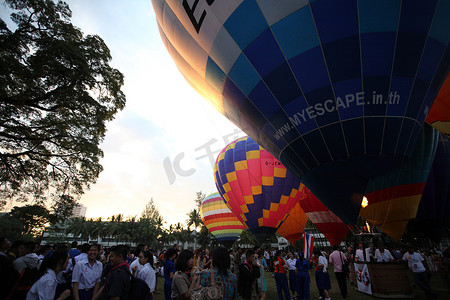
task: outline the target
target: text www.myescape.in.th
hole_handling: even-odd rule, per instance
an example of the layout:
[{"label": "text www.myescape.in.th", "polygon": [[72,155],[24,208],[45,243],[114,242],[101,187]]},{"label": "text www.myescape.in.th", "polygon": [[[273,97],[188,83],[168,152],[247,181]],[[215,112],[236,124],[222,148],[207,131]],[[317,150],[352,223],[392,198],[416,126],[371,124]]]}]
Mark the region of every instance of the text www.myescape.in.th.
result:
[{"label": "text www.myescape.in.th", "polygon": [[390,92],[386,100],[382,94],[378,94],[374,91],[370,100],[364,102],[364,92],[360,92],[353,94],[347,94],[342,98],[337,96],[336,101],[329,99],[323,102],[316,103],[315,105],[306,107],[289,118],[289,122],[287,122],[278,129],[273,136],[277,141],[294,128],[299,125],[324,114],[333,112],[339,109],[348,109],[354,107],[371,104],[380,105],[387,105],[385,104],[396,105],[400,103],[400,95],[395,91]]}]

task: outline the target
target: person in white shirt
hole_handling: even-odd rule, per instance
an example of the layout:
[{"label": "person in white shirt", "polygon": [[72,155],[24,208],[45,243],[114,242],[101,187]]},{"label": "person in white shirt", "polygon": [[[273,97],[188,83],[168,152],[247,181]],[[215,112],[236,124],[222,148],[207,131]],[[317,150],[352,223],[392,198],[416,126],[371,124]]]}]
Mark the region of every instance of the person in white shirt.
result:
[{"label": "person in white shirt", "polygon": [[360,243],[358,246],[358,248],[355,253],[355,262],[363,262],[365,261],[364,254],[363,244]]},{"label": "person in white shirt", "polygon": [[[69,259],[68,250],[57,250],[57,251],[49,253],[42,263],[41,269],[45,271],[45,275],[43,271],[39,273],[43,275],[35,282],[26,296],[26,300],[30,300],[55,299],[55,292],[57,283],[56,280],[56,275],[58,274],[67,267]],[[56,300],[62,300],[68,298],[70,295],[70,290],[66,289]]]},{"label": "person in white shirt", "polygon": [[133,275],[137,278],[141,279],[146,282],[149,287],[150,291],[150,295],[148,299],[153,299],[153,293],[155,289],[156,283],[156,274],[153,267],[153,254],[149,251],[144,251],[139,254],[139,261],[142,266],[143,266],[138,272],[137,269],[133,269]]},{"label": "person in white shirt", "polygon": [[74,300],[91,300],[93,296],[98,292],[102,274],[103,266],[101,262],[97,261],[97,256],[101,247],[95,244],[90,246],[88,253],[88,258],[77,263],[74,268],[72,275],[73,290]]},{"label": "person in white shirt", "polygon": [[25,255],[18,258],[13,262],[14,264],[15,269],[17,270],[19,274],[26,268],[34,269],[35,268],[39,269],[41,262],[41,261],[35,252],[36,251],[38,246],[36,242],[29,241],[31,242],[29,242],[24,243],[24,245]]},{"label": "person in white shirt", "polygon": [[375,250],[375,258],[377,262],[392,262],[394,259],[390,251],[384,248],[384,245],[380,245],[378,249]]},{"label": "person in white shirt", "polygon": [[375,252],[374,245],[372,244],[370,244],[368,248],[365,249],[365,261],[370,262],[375,262]]},{"label": "person in white shirt", "polygon": [[140,264],[139,259],[137,256],[132,262],[129,267],[130,272],[133,274],[133,270],[137,271],[136,272],[140,270],[140,269],[144,266]]},{"label": "person in white shirt", "polygon": [[297,276],[295,272],[296,268],[295,266],[296,262],[296,260],[291,252],[290,251],[287,255],[286,264],[288,268],[289,276],[289,286],[290,290],[294,296],[294,298],[298,290],[297,280]]},{"label": "person in white shirt", "polygon": [[423,263],[424,259],[418,252],[415,252],[413,247],[410,247],[403,257],[403,261],[408,261],[408,267],[412,270],[415,284],[424,290],[429,298],[433,298],[437,295],[431,288],[425,266]]},{"label": "person in white shirt", "polygon": [[330,300],[330,294],[331,284],[328,271],[327,272],[328,265],[328,261],[326,257],[326,254],[322,251],[315,250],[314,254],[318,256],[319,256],[318,263],[318,269],[321,270],[315,274],[318,275],[316,282],[319,291],[322,290],[325,298],[325,300]]}]

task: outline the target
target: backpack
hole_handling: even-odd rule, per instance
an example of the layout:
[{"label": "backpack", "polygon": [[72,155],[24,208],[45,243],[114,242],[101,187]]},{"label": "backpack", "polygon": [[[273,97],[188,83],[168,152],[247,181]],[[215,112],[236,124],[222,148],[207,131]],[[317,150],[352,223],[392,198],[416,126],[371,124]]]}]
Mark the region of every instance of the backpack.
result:
[{"label": "backpack", "polygon": [[16,300],[25,299],[28,292],[31,288],[33,284],[37,281],[38,277],[39,269],[37,268],[31,268],[27,266],[27,267],[23,269],[15,285],[12,290],[10,296],[11,294],[10,299]]},{"label": "backpack", "polygon": [[147,300],[150,293],[150,289],[145,281],[141,279],[132,276],[131,278],[129,296],[129,300],[134,299],[138,300],[142,299],[143,300]]},{"label": "backpack", "polygon": [[128,269],[127,270],[131,277],[130,284],[130,288],[128,296],[128,299],[133,300],[147,300],[149,296],[150,292],[150,288],[149,287],[145,281],[139,278],[132,276]]}]

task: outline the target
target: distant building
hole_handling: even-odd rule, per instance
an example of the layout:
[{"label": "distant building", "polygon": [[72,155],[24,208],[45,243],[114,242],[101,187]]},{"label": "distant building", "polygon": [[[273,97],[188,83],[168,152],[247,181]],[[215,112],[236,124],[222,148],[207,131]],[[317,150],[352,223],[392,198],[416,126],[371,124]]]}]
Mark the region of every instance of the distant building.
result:
[{"label": "distant building", "polygon": [[82,204],[76,204],[73,209],[72,212],[71,218],[84,218],[86,214],[87,207]]}]

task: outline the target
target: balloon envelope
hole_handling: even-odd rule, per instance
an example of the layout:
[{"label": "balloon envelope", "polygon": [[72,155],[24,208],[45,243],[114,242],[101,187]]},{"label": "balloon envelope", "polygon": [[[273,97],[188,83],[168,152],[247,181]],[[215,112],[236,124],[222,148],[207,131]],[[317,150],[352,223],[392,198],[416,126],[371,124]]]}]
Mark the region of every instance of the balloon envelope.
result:
[{"label": "balloon envelope", "polygon": [[300,202],[297,202],[293,209],[289,213],[282,224],[277,231],[277,233],[289,241],[292,246],[296,247],[296,242],[302,238],[302,234],[308,219],[308,216],[304,212],[300,206]]},{"label": "balloon envelope", "polygon": [[260,243],[275,233],[287,215],[299,200],[299,194],[300,180],[288,171],[281,163],[249,137],[244,137],[232,142],[219,153],[214,168],[214,176],[217,189],[230,209]]},{"label": "balloon envelope", "polygon": [[361,209],[360,215],[378,227],[387,234],[396,240],[400,240],[407,225],[410,220],[416,217],[417,211],[428,177],[435,155],[439,136],[439,132],[427,124],[424,125],[412,155],[405,166],[373,180],[368,185],[366,196],[368,200],[368,206]]},{"label": "balloon envelope", "polygon": [[450,137],[450,73],[442,85],[436,98],[427,116],[426,121],[428,123],[440,131]]},{"label": "balloon envelope", "polygon": [[412,226],[412,230],[422,232],[427,236],[431,237],[434,242],[439,243],[450,224],[450,141],[448,137],[441,133],[433,164],[421,199],[416,217],[408,226]]},{"label": "balloon envelope", "polygon": [[200,214],[203,222],[210,232],[222,243],[229,247],[230,247],[233,242],[238,239],[245,227],[230,210],[226,205],[219,193],[213,193],[205,198],[200,205]]},{"label": "balloon envelope", "polygon": [[301,194],[299,203],[301,207],[305,213],[311,221],[317,228],[327,239],[331,245],[339,245],[345,238],[348,234],[349,230],[342,220],[338,217],[320,202],[318,198],[314,196],[308,188],[302,184],[300,188],[300,192]]},{"label": "balloon envelope", "polygon": [[356,223],[362,197],[369,180],[405,163],[412,151],[415,141],[429,109],[448,71],[450,26],[450,5],[448,1],[353,0],[343,1],[328,0],[308,1],[295,0],[282,1],[244,0],[212,1],[152,0],[161,36],[170,54],[187,81],[219,111],[276,157],[292,172],[297,175],[322,202],[348,224]]}]

